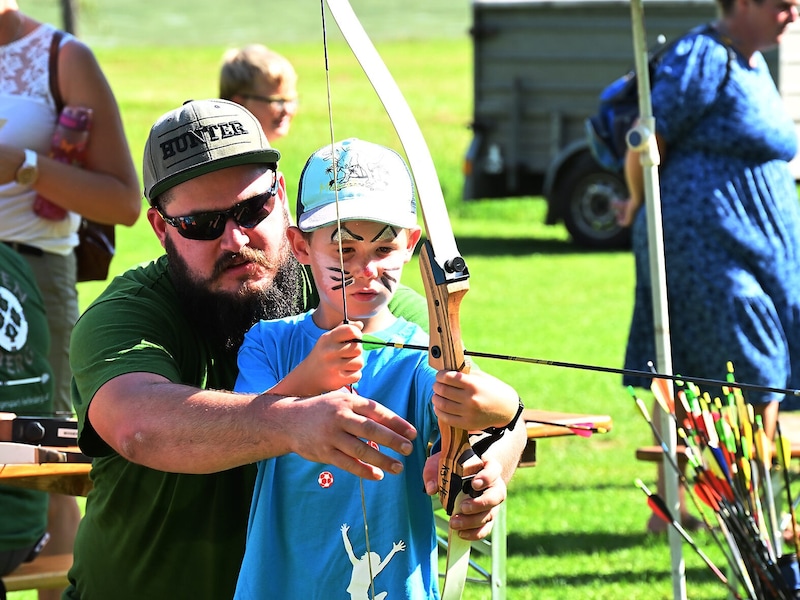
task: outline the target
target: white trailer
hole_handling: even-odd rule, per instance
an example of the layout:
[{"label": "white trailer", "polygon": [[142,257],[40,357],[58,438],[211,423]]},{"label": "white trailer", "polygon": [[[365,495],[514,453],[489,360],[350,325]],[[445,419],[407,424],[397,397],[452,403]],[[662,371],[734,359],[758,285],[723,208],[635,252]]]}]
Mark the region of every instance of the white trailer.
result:
[{"label": "white trailer", "polygon": [[[464,200],[541,195],[548,201],[548,225],[563,221],[575,242],[586,247],[607,248],[628,244],[628,232],[617,226],[609,201],[627,195],[621,175],[605,171],[594,162],[585,141],[584,120],[597,111],[599,94],[606,85],[632,68],[634,63],[629,2],[621,0],[473,0],[474,88],[473,139],[465,157]],[[671,40],[697,25],[717,18],[714,0],[644,0],[648,46],[655,47],[660,38]],[[780,47],[766,54],[770,69],[800,132],[800,26],[789,29]],[[800,178],[800,160],[792,162],[796,180]]]}]

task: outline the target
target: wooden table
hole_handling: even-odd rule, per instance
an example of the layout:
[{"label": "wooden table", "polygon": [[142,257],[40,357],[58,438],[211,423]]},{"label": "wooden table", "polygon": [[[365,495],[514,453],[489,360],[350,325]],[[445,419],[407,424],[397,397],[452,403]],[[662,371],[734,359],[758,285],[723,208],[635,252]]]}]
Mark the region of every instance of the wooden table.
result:
[{"label": "wooden table", "polygon": [[13,465],[0,465],[0,484],[76,496],[86,496],[93,486],[89,478],[91,464],[85,463],[47,463],[36,465],[25,464]]},{"label": "wooden table", "polygon": [[[0,484],[8,485],[50,492],[79,496],[84,496],[91,490],[92,484],[89,478],[91,464],[73,463],[48,463],[36,465],[0,465]],[[612,421],[608,415],[590,415],[529,409],[523,411],[529,443],[520,466],[532,466],[535,462],[535,441],[539,439],[571,435],[575,433],[567,427],[539,424],[537,420],[567,425],[586,424],[602,428],[607,431],[611,429]]]},{"label": "wooden table", "polygon": [[[597,428],[606,432],[612,429],[612,418],[607,415],[582,414],[532,409],[525,409],[522,414],[526,424],[528,441],[520,462],[520,467],[530,467],[536,465],[536,441],[540,439],[573,435],[576,433],[568,425],[587,425]],[[561,425],[551,425],[556,422]],[[539,422],[543,420],[546,424]]]},{"label": "wooden table", "polygon": [[[610,431],[612,426],[612,418],[607,415],[593,415],[531,409],[525,409],[522,414],[526,424],[528,439],[534,439],[574,435],[574,431],[569,428],[570,425],[585,425]],[[556,422],[560,425],[551,425]]]},{"label": "wooden table", "polygon": [[[43,462],[39,464],[3,464],[0,457],[0,484],[76,496],[86,496],[92,487],[89,475],[91,464],[87,462]],[[50,449],[69,454],[72,459],[76,455],[80,455],[83,460],[88,460],[85,456],[81,455],[78,447],[50,447]]]}]

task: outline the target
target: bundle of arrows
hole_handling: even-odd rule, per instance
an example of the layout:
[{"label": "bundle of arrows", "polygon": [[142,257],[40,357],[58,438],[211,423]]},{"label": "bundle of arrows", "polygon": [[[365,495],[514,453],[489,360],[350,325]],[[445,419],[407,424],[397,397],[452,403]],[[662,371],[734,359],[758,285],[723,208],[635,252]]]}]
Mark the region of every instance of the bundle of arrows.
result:
[{"label": "bundle of arrows", "polygon": [[[729,385],[722,388],[722,397],[712,397],[692,383],[679,382],[675,395],[685,417],[679,421],[666,379],[654,379],[652,389],[658,406],[674,423],[682,443],[681,453],[686,459],[686,473],[670,453],[644,402],[637,396],[632,387],[628,390],[664,452],[666,463],[677,473],[679,482],[702,518],[704,524],[728,564],[724,571],[714,564],[670,511],[665,502],[637,479],[637,485],[647,494],[649,506],[655,514],[673,527],[735,598],[758,600],[787,600],[800,598],[800,582],[797,577],[797,557],[800,550],[789,476],[790,442],[782,435],[778,421],[774,442],[768,438],[760,416],[755,416],[753,406],[745,402],[741,389],[736,386],[729,364]],[[783,525],[791,525],[793,549],[784,550]],[[785,500],[791,523],[780,523],[778,512]],[[774,498],[773,479],[783,487],[785,498]]]}]

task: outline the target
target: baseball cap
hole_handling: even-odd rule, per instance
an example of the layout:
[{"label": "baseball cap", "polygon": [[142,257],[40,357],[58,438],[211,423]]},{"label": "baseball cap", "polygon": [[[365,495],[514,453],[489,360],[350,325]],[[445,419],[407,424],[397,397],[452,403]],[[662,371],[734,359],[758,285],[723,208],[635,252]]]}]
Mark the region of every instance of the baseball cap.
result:
[{"label": "baseball cap", "polygon": [[151,204],[160,194],[181,183],[207,173],[231,166],[260,163],[277,165],[280,155],[279,151],[271,147],[257,119],[245,108],[237,103],[220,99],[186,101],[182,106],[165,114],[152,126],[145,146],[143,166],[144,194]]},{"label": "baseball cap", "polygon": [[[412,178],[404,160],[393,150],[367,141],[351,138],[334,144],[323,146],[308,159],[301,174],[298,192],[296,215],[299,229],[306,232],[337,223],[337,194],[338,198],[338,215],[340,220],[363,220],[383,223],[403,228],[411,228],[417,225],[416,202]],[[336,157],[335,177],[333,163],[334,152]]]}]

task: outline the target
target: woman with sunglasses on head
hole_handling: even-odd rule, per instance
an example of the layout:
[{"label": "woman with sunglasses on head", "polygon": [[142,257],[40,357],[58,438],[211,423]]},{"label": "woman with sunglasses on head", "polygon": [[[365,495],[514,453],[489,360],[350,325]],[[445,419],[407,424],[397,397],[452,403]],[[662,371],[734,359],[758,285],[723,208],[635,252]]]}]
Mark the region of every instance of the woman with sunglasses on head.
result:
[{"label": "woman with sunglasses on head", "polygon": [[297,75],[291,63],[283,56],[260,44],[252,44],[239,49],[231,49],[224,54],[220,77],[220,97],[242,104],[257,117],[270,143],[274,143],[289,133],[290,125],[297,111],[298,106],[297,89]]}]

